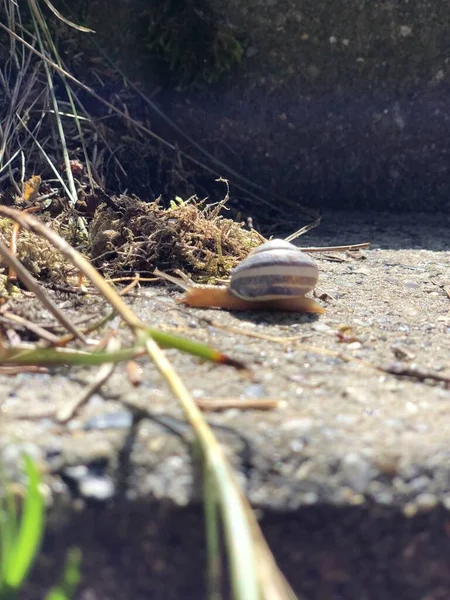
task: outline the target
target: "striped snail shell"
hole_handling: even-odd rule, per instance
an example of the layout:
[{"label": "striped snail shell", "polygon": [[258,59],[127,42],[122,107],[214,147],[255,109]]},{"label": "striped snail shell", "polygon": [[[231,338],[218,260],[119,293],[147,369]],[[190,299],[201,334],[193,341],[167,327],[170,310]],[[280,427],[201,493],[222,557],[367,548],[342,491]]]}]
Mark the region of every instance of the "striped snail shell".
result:
[{"label": "striped snail shell", "polygon": [[314,288],[318,280],[318,269],[314,261],[306,254],[291,243],[284,240],[274,239],[263,244],[255,249],[237,266],[233,269],[228,289],[231,294],[239,298],[254,301],[262,301],[303,296]]}]

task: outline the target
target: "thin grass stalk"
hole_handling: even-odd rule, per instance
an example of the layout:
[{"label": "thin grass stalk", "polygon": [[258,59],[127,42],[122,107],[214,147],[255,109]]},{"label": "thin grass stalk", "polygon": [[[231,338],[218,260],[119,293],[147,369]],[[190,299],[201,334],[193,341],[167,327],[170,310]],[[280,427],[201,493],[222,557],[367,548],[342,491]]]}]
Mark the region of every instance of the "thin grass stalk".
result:
[{"label": "thin grass stalk", "polygon": [[222,600],[221,587],[221,581],[222,573],[220,539],[220,515],[218,509],[216,489],[213,475],[203,460],[204,465],[203,474],[203,487],[204,509],[206,538],[207,556],[207,594],[208,600]]},{"label": "thin grass stalk", "polygon": [[22,344],[9,348],[6,347],[0,348],[0,364],[7,364],[28,366],[33,365],[37,365],[56,366],[60,365],[79,366],[98,366],[107,363],[116,363],[123,362],[140,357],[145,353],[142,346],[134,346],[113,352],[99,351],[93,351],[89,352],[80,350],[75,350],[63,348],[36,348],[31,345]]},{"label": "thin grass stalk", "polygon": [[37,139],[35,135],[31,132],[25,123],[18,114],[17,116],[22,125],[28,132],[33,139],[34,142],[46,160],[49,166],[55,175],[55,176],[61,184],[65,192],[70,199],[71,193],[69,189],[56,168],[48,155],[45,151],[43,147]]},{"label": "thin grass stalk", "polygon": [[[64,84],[75,122],[83,152],[84,160],[91,186],[95,186],[86,144],[77,109],[74,100],[73,94],[63,71],[59,73]],[[35,6],[41,17],[40,22],[45,34],[48,44],[59,67],[64,71],[62,62],[46,22],[38,4],[35,0],[31,0],[31,4]],[[73,23],[67,21],[57,10],[55,14],[63,21],[71,26],[77,28]],[[80,31],[91,32],[93,31],[86,28],[79,28]],[[53,6],[47,2],[45,3],[53,10],[55,10]]]},{"label": "thin grass stalk", "polygon": [[[52,75],[48,61],[44,61],[44,66],[46,74],[47,82],[54,111],[56,124],[60,140],[68,183],[70,192],[69,197],[72,204],[75,205],[78,199],[78,196],[70,164],[70,158],[68,152],[67,144],[61,117],[59,113],[59,107],[54,88]],[[40,8],[34,3],[29,1],[29,5],[31,9],[31,13],[34,27],[40,50],[43,56],[45,53],[45,49],[38,23],[43,19],[40,13],[36,14],[36,10]]]},{"label": "thin grass stalk", "polygon": [[241,501],[241,492],[233,474],[213,433],[182,381],[154,340],[148,339],[146,343],[147,351],[159,372],[167,382],[172,392],[179,401],[189,422],[195,431],[204,462],[204,468],[210,472],[217,490],[221,510],[225,526],[225,534],[227,539],[233,594],[235,600],[261,600],[258,582],[256,562],[251,531],[248,527],[246,513]]}]

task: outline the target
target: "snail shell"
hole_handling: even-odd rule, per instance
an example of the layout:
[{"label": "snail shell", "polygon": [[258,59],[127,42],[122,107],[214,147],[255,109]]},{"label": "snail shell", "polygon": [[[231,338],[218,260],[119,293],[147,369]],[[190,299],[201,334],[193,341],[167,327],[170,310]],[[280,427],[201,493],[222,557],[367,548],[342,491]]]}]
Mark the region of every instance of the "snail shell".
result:
[{"label": "snail shell", "polygon": [[315,262],[306,254],[300,250],[293,244],[284,240],[276,239],[265,243],[255,249],[232,271],[229,289],[230,293],[242,299],[254,301],[263,301],[303,296],[314,288],[318,280],[319,273]]},{"label": "snail shell", "polygon": [[192,284],[155,270],[155,274],[175,283],[185,289],[185,295],[178,301],[192,307],[203,308],[224,308],[230,310],[277,310],[293,312],[322,313],[326,310],[314,299],[304,296],[315,287],[318,279],[318,268],[311,258],[292,244],[284,240],[275,239],[265,243],[255,249],[232,271],[229,286],[198,285]]}]

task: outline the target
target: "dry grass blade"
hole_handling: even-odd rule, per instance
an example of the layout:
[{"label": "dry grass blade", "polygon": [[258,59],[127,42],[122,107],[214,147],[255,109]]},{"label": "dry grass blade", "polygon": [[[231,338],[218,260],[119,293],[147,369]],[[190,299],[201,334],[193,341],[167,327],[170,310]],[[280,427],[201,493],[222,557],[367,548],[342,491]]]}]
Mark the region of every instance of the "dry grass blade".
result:
[{"label": "dry grass blade", "polygon": [[[105,363],[100,368],[97,376],[94,382],[88,386],[88,387],[81,397],[69,402],[65,405],[57,412],[56,417],[60,423],[66,423],[69,421],[78,413],[82,406],[86,404],[92,396],[95,393],[102,387],[113,373],[116,365],[113,363]],[[117,338],[111,338],[108,342],[106,348],[110,352],[115,352],[120,348],[120,344]]]},{"label": "dry grass blade", "polygon": [[24,318],[9,311],[5,311],[0,313],[0,318],[13,323],[24,327],[35,334],[40,338],[48,342],[53,345],[59,342],[59,338],[55,335],[43,328],[27,319]]},{"label": "dry grass blade", "polygon": [[[49,0],[44,0],[45,3],[57,18],[59,19],[69,26],[79,31],[87,33],[95,33],[95,31],[86,27],[78,25],[69,20],[62,15],[53,5]],[[35,4],[35,0],[29,0],[34,6]]]},{"label": "dry grass blade", "polygon": [[[33,8],[33,12],[45,36],[47,45],[55,59],[56,62],[61,69],[60,73],[71,109],[71,116],[74,120],[80,142],[82,147],[84,159],[84,163],[87,169],[90,182],[93,186],[93,180],[90,162],[85,138],[76,106],[74,98],[74,94],[64,74],[63,65],[57,48],[54,42],[51,34],[36,0],[29,0]],[[63,152],[65,167],[65,172],[71,191],[71,195],[72,199],[77,199],[77,193],[74,180],[70,164],[69,152],[65,140],[65,135],[58,103],[54,90],[49,66],[46,61],[44,65],[48,80],[51,99],[54,109],[54,113],[58,129],[60,133],[60,143]],[[47,4],[57,15],[61,20],[73,27],[78,28],[74,24],[66,21],[54,8],[48,0],[44,0]],[[44,48],[39,29],[35,21],[36,35],[39,41],[42,53],[44,53]],[[86,32],[92,31],[85,28],[80,29]],[[86,119],[89,123],[91,119]]]},{"label": "dry grass blade", "polygon": [[201,449],[205,467],[205,476],[214,480],[214,490],[224,525],[232,582],[234,600],[295,600],[296,596],[279,570],[263,536],[252,510],[237,481],[212,431],[181,380],[155,342],[148,340],[147,350],[157,368],[169,384],[174,394],[180,401],[187,417],[195,432]]},{"label": "dry grass blade", "polygon": [[287,237],[286,236],[286,241],[290,242],[299,237],[303,235],[313,229],[319,226],[321,221],[321,217],[318,217],[317,219],[291,234]]},{"label": "dry grass blade", "polygon": [[362,243],[347,245],[338,246],[318,247],[302,247],[301,250],[312,253],[313,252],[333,252],[348,251],[352,251],[369,248],[371,242],[366,242]]},{"label": "dry grass blade", "polygon": [[[77,338],[84,343],[88,343],[82,332],[78,330],[60,309],[55,304],[28,271],[16,257],[11,254],[7,245],[0,235],[0,253],[4,262],[13,269],[22,282],[27,286],[53,315]],[[13,211],[19,213],[19,211]]]},{"label": "dry grass blade", "polygon": [[[74,205],[77,200],[77,192],[74,180],[70,166],[69,154],[66,142],[66,137],[54,88],[53,79],[48,62],[44,61],[43,65],[45,70],[47,80],[47,84],[50,94],[59,137],[59,143],[62,148],[70,192],[69,198]],[[41,34],[41,28],[48,39],[50,36],[50,43],[55,51],[49,32],[38,5],[34,0],[29,0],[36,37],[43,56],[45,52],[43,40]]]}]

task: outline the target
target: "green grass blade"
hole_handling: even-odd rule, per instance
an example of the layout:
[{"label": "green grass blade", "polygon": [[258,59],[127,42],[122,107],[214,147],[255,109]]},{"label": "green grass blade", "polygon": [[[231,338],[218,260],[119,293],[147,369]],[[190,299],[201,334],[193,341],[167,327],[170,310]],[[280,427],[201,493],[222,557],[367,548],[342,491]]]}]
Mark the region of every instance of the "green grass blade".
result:
[{"label": "green grass blade", "polygon": [[7,348],[0,348],[0,364],[25,365],[61,365],[84,366],[97,366],[108,362],[113,363],[121,362],[135,358],[143,353],[143,349],[147,339],[152,338],[164,348],[174,348],[200,358],[220,364],[224,364],[243,369],[243,364],[204,344],[187,339],[146,328],[145,333],[138,341],[137,345],[112,352],[104,351],[86,351],[62,348],[36,348],[25,346],[18,346]]},{"label": "green grass blade", "polygon": [[80,572],[81,556],[81,551],[77,548],[71,548],[67,553],[63,575],[62,579],[58,586],[52,588],[46,596],[44,600],[69,600],[75,593],[81,578]]},{"label": "green grass blade", "polygon": [[[14,541],[16,538],[18,525],[17,518],[17,509],[13,495],[6,490],[6,496],[0,500],[0,593],[3,588],[3,584],[5,579],[6,567],[14,547]],[[1,482],[4,484],[3,477]]]},{"label": "green grass blade", "polygon": [[220,364],[224,364],[233,366],[239,369],[245,369],[245,365],[214,349],[200,342],[167,333],[150,328],[146,328],[145,332],[163,348],[174,348],[206,360]]},{"label": "green grass blade", "polygon": [[207,594],[208,600],[222,600],[221,587],[220,583],[222,574],[221,569],[220,532],[220,516],[218,511],[216,491],[213,475],[204,463],[204,479],[203,483],[204,489],[204,509],[206,536],[207,554]]},{"label": "green grass blade", "polygon": [[17,537],[6,558],[4,570],[4,585],[11,590],[18,590],[25,579],[39,549],[44,529],[44,500],[39,488],[41,479],[39,471],[31,458],[24,456],[26,474],[28,478],[26,493],[23,504],[21,517],[17,532]]}]

